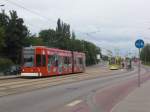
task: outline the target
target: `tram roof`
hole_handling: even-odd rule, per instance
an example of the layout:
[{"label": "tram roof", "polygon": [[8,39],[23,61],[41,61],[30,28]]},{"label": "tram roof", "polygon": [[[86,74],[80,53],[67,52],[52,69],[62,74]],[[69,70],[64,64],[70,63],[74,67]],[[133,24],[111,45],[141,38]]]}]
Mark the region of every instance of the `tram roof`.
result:
[{"label": "tram roof", "polygon": [[[71,51],[59,49],[57,48],[49,48],[45,46],[31,46],[23,48],[26,49],[30,49],[43,48],[49,50],[59,51],[66,52],[71,52]],[[86,53],[76,51],[72,51],[76,54],[76,53],[80,54],[84,54]]]}]

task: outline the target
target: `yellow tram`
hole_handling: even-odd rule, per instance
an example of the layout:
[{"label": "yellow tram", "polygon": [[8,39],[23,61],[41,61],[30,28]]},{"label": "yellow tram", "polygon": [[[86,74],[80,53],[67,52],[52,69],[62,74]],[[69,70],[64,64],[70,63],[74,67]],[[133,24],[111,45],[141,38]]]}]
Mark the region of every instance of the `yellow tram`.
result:
[{"label": "yellow tram", "polygon": [[109,60],[109,69],[112,70],[117,70],[121,68],[121,57],[111,57]]}]

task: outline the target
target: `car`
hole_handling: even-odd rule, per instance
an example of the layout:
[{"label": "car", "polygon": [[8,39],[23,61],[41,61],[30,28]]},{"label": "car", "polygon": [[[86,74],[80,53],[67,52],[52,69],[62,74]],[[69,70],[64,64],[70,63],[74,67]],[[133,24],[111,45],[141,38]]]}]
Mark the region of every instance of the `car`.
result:
[{"label": "car", "polygon": [[4,75],[15,75],[20,74],[21,70],[21,67],[17,65],[14,65],[4,71]]}]

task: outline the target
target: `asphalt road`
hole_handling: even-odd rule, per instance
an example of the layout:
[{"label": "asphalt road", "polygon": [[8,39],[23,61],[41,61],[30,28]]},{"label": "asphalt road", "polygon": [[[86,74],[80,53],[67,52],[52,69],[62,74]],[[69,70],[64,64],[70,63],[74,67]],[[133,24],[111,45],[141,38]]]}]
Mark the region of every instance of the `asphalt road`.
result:
[{"label": "asphalt road", "polygon": [[[118,84],[124,81],[134,78],[137,76],[137,71],[136,69],[133,71],[131,71],[127,73],[115,75],[113,76],[99,78],[88,80],[83,81],[74,83],[59,85],[60,86],[49,87],[38,90],[28,92],[20,94],[16,94],[8,96],[0,97],[0,112],[55,112],[58,110],[65,108],[69,108],[83,101],[87,100],[88,103],[90,99],[89,96],[90,95],[97,91],[114,84]],[[146,70],[144,69],[142,69],[142,73],[146,72]]]}]

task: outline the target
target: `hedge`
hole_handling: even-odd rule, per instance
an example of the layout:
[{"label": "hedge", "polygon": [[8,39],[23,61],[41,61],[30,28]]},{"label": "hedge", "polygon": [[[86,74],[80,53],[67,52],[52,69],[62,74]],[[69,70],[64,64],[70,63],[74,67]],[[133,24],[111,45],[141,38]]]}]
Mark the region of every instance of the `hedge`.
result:
[{"label": "hedge", "polygon": [[10,59],[4,58],[0,58],[0,72],[3,72],[10,68],[13,64],[13,63]]}]

